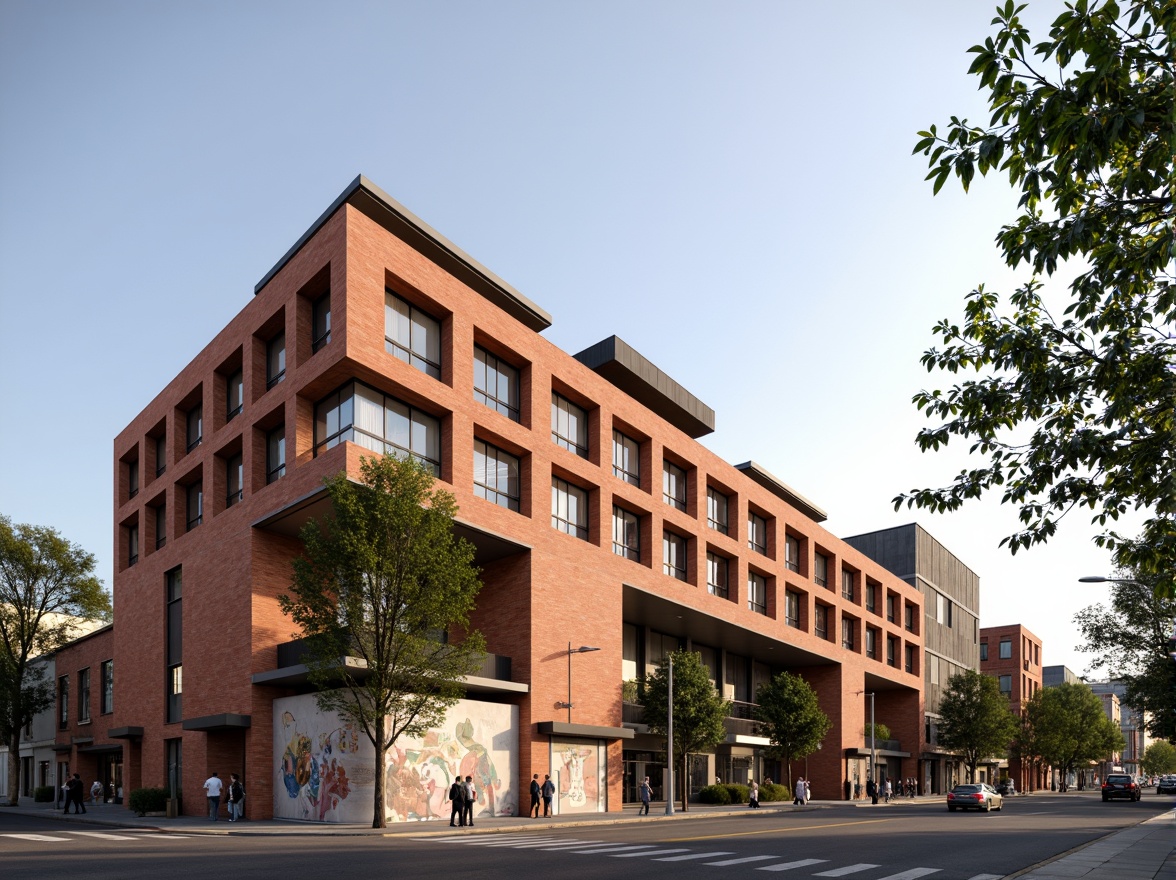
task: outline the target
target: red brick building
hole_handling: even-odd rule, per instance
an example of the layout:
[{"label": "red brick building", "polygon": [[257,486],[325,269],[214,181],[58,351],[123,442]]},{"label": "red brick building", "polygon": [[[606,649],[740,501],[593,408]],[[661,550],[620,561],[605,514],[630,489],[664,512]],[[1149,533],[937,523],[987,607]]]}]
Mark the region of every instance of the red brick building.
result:
[{"label": "red brick building", "polygon": [[[482,675],[470,679],[466,717],[420,746],[443,762],[477,754],[477,736],[506,736],[499,769],[484,769],[501,813],[512,811],[532,774],[560,771],[565,809],[617,810],[642,775],[658,770],[660,746],[641,724],[634,685],[669,649],[697,649],[734,706],[727,741],[692,765],[688,786],[776,774],[748,717],[756,686],[784,668],[810,680],[835,726],[806,766],[818,797],[839,796],[849,780],[866,781],[865,715],[869,692],[895,739],[878,753],[880,775],[915,776],[922,735],[922,597],[920,592],[822,528],[823,513],[755,463],[727,464],[697,441],[713,428],[714,412],[615,336],[570,356],[539,335],[551,322],[546,313],[360,177],[350,185],[256,287],[254,298],[115,439],[115,631],[118,697],[102,740],[120,742],[125,786],[169,785],[186,794],[185,813],[202,813],[201,783],[211,770],[244,774],[253,818],[321,801],[318,778],[291,769],[338,758],[349,734],[337,728],[312,737],[313,720],[298,696],[307,690],[291,623],[279,610],[302,523],[325,512],[323,477],[357,470],[360,456],[385,448],[427,462],[460,505],[458,529],[476,545],[484,584],[473,621],[492,651]],[[424,794],[392,805],[393,818],[434,814]]]},{"label": "red brick building", "polygon": [[[1042,642],[1023,625],[1015,625],[981,628],[980,633],[980,667],[982,672],[998,679],[1001,693],[1008,697],[1012,711],[1019,716],[1024,713],[1024,706],[1043,686]],[[1044,778],[1035,773],[1027,761],[1023,761],[1015,753],[1009,757],[1008,773],[1020,792],[1034,791],[1044,786]]]}]

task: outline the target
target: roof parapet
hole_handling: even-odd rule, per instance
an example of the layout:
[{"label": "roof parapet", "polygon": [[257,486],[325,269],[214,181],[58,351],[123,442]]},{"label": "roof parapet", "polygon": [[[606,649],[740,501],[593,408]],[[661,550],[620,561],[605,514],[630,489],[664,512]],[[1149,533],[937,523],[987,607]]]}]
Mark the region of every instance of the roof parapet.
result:
[{"label": "roof parapet", "polygon": [[767,489],[804,515],[818,523],[826,521],[828,517],[825,511],[781,481],[772,474],[753,461],[748,461],[734,466],[758,484]]}]

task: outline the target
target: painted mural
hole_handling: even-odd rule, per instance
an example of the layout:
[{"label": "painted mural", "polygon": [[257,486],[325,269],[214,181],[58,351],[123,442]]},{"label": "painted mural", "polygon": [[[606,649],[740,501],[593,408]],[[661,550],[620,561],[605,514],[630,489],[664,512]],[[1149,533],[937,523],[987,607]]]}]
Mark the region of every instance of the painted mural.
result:
[{"label": "painted mural", "polygon": [[[517,707],[463,699],[450,709],[442,725],[419,738],[401,737],[387,753],[385,797],[388,821],[423,821],[449,818],[448,788],[455,777],[471,775],[477,794],[474,816],[517,816],[519,802],[513,783],[517,776]],[[275,817],[337,823],[365,823],[371,820],[374,779],[374,749],[365,734],[318,710],[313,694],[274,700]]]},{"label": "painted mural", "polygon": [[601,812],[607,810],[604,794],[607,790],[605,773],[606,767],[604,746],[599,740],[554,740],[551,745],[551,765],[558,775],[559,814],[573,813]]}]

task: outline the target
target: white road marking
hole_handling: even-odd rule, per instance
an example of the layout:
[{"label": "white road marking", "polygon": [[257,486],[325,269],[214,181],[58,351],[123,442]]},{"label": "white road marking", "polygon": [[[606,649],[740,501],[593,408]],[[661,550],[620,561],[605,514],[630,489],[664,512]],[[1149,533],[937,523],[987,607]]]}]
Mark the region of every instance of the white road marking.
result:
[{"label": "white road marking", "polygon": [[485,843],[488,848],[499,847],[517,848],[545,844],[549,845],[560,841],[559,837],[549,837],[547,838],[538,838],[520,841],[516,840],[509,840],[504,842],[500,840]]},{"label": "white road marking", "polygon": [[556,845],[549,841],[541,843],[536,843],[524,845],[517,848],[543,848],[549,851],[553,851],[566,848],[584,847],[589,845],[604,844],[603,840],[565,840]]},{"label": "white road marking", "polygon": [[780,872],[809,866],[824,863],[828,861],[824,859],[805,859],[761,867],[756,870]]},{"label": "white road marking", "polygon": [[655,845],[635,845],[625,846],[609,845],[584,849],[573,849],[568,851],[579,853],[587,854],[602,853],[609,853],[630,850],[649,850],[655,848]]},{"label": "white road marking", "polygon": [[779,856],[769,855],[763,855],[759,856],[754,856],[710,862],[704,864],[715,866],[727,866],[741,864],[758,861],[762,861],[779,858]]},{"label": "white road marking", "polygon": [[111,840],[137,840],[141,838],[135,836],[121,835],[110,833],[100,832],[70,831],[69,834],[83,836],[93,838]]},{"label": "white road marking", "polygon": [[922,877],[939,872],[943,869],[929,868],[916,868],[878,879],[880,880],[917,880]]},{"label": "white road marking", "polygon": [[617,858],[647,857],[657,855],[661,855],[665,854],[687,852],[686,848],[675,848],[673,849],[666,849],[650,851],[646,851],[633,853],[624,853],[611,856]]},{"label": "white road marking", "polygon": [[968,880],[1000,880],[1005,875],[983,874],[977,874]]},{"label": "white road marking", "polygon": [[731,852],[709,852],[703,853],[655,859],[653,860],[657,861],[674,862],[691,860],[735,854]]},{"label": "white road marking", "polygon": [[812,876],[825,877],[839,877],[879,867],[877,864],[864,863],[861,863],[816,874]]},{"label": "white road marking", "polygon": [[40,842],[72,842],[70,838],[35,834],[15,833],[5,833],[0,836],[18,839]]}]

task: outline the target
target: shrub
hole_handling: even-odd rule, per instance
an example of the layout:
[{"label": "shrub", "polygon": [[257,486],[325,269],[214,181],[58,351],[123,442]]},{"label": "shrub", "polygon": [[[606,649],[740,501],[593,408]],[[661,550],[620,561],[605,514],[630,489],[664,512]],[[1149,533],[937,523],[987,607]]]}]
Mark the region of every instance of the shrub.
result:
[{"label": "shrub", "polygon": [[736,804],[743,804],[748,802],[750,791],[748,786],[740,784],[725,784],[723,787],[727,790],[729,797],[729,802]]},{"label": "shrub", "polygon": [[699,792],[699,801],[703,803],[724,805],[731,803],[731,796],[726,786],[715,784],[702,788]]},{"label": "shrub", "polygon": [[786,786],[774,783],[766,783],[760,786],[759,794],[761,802],[775,802],[787,800],[790,796]]},{"label": "shrub", "polygon": [[41,786],[34,789],[34,802],[41,803],[53,803],[55,795],[55,786]]},{"label": "shrub", "polygon": [[167,788],[139,788],[131,791],[129,797],[129,808],[141,817],[150,812],[165,812],[168,798]]}]

